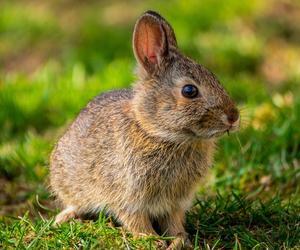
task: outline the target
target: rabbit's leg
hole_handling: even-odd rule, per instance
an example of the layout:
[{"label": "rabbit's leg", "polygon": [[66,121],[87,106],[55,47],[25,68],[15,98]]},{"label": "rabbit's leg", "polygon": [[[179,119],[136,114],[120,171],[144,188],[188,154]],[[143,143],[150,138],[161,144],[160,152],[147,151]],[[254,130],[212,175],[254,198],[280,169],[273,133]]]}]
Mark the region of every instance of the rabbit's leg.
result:
[{"label": "rabbit's leg", "polygon": [[188,238],[188,235],[185,230],[183,225],[184,223],[185,216],[185,212],[183,210],[179,210],[160,219],[159,222],[162,232],[167,232],[165,233],[169,236],[173,236],[176,238],[175,239],[171,241],[171,243],[168,248],[169,249],[182,249],[183,247],[187,248],[191,248],[191,244]]},{"label": "rabbit's leg", "polygon": [[77,210],[75,206],[68,206],[56,216],[55,219],[54,225],[57,225],[67,221],[73,218],[75,218],[77,217],[76,210]]},{"label": "rabbit's leg", "polygon": [[153,228],[149,216],[146,215],[142,213],[133,213],[135,214],[129,213],[124,213],[124,212],[119,214],[119,218],[123,224],[124,227],[130,231],[131,231],[134,236],[153,235],[158,235]]},{"label": "rabbit's leg", "polygon": [[[118,216],[121,221],[122,222],[124,227],[132,233],[135,238],[146,236],[151,236],[151,235],[155,236],[159,236],[153,228],[151,221],[148,215],[141,213],[127,214],[129,213],[122,213]],[[166,249],[167,245],[165,241],[161,240],[156,240],[155,243],[157,248],[160,249]]]}]

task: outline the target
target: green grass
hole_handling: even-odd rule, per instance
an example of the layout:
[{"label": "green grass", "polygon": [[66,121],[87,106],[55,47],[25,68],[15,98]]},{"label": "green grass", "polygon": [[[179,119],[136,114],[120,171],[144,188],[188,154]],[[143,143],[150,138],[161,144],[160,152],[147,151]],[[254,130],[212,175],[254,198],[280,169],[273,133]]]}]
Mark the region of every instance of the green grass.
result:
[{"label": "green grass", "polygon": [[[246,199],[234,193],[227,197],[219,195],[215,197],[197,201],[188,216],[187,221],[187,229],[192,237],[194,244],[200,249],[218,249],[222,248],[245,249],[264,249],[268,247],[270,249],[288,249],[299,244],[300,231],[299,224],[299,208],[294,205],[291,200],[285,204],[277,197],[264,202]],[[52,220],[46,220],[42,216],[33,223],[28,217],[27,213],[23,217],[15,218],[6,218],[0,222],[1,231],[0,235],[0,239],[8,238],[4,242],[4,246],[13,248],[18,247],[21,249],[26,248],[46,249],[57,248],[75,249],[79,248],[86,249],[94,248],[109,249],[114,249],[118,248],[123,249],[129,248],[138,249],[143,246],[147,249],[154,245],[154,238],[149,237],[144,239],[133,240],[129,233],[118,227],[111,226],[111,219],[102,214],[99,217],[96,221],[86,221],[83,223],[73,221],[68,224],[64,224],[58,228],[51,227]]]},{"label": "green grass", "polygon": [[154,248],[154,238],[133,239],[129,232],[113,224],[112,219],[100,214],[98,219],[81,222],[73,221],[55,229],[51,226],[53,217],[56,213],[54,203],[48,189],[48,157],[54,144],[66,127],[91,98],[99,93],[110,89],[128,87],[134,80],[134,59],[131,49],[131,34],[135,19],[146,9],[159,10],[173,25],[182,50],[217,74],[222,83],[241,108],[242,128],[238,134],[223,137],[220,141],[214,165],[210,173],[204,180],[191,211],[187,215],[186,227],[196,249],[300,249],[300,101],[300,42],[297,18],[300,14],[300,3],[280,0],[254,1],[249,2],[234,0],[223,1],[211,0],[168,1],[163,3],[159,1],[134,1],[124,4],[120,1],[82,1],[63,2],[54,0],[37,3],[33,1],[1,1],[0,24],[0,249],[149,249]]}]

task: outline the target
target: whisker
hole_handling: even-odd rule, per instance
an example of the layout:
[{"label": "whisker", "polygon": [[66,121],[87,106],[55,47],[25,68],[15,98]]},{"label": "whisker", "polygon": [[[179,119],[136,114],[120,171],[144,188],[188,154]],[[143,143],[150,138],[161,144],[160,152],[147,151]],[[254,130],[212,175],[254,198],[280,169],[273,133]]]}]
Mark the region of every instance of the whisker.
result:
[{"label": "whisker", "polygon": [[241,116],[241,120],[249,120],[253,118],[249,116]]},{"label": "whisker", "polygon": [[241,119],[241,121],[240,119],[241,123],[245,123],[250,122],[253,120],[249,118],[250,119]]},{"label": "whisker", "polygon": [[248,125],[252,123],[250,120],[244,120],[240,122],[240,125]]},{"label": "whisker", "polygon": [[241,110],[249,109],[250,107],[248,105],[242,104],[240,105],[238,105],[238,109]]}]

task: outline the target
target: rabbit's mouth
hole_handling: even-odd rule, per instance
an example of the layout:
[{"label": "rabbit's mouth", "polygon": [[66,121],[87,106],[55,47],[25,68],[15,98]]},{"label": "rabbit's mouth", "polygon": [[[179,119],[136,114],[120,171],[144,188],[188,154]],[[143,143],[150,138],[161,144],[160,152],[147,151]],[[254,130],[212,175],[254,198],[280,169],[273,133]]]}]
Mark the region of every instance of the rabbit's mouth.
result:
[{"label": "rabbit's mouth", "polygon": [[231,124],[225,124],[221,122],[219,122],[219,123],[212,127],[210,126],[188,128],[183,129],[184,134],[189,137],[191,138],[204,139],[217,138],[222,136],[227,133],[228,135],[233,133],[239,130],[239,123]]},{"label": "rabbit's mouth", "polygon": [[236,132],[239,128],[239,126],[224,126],[226,127],[211,129],[207,129],[200,131],[197,133],[193,131],[194,134],[199,138],[208,139],[212,138],[216,138],[220,137],[226,133],[229,135],[232,133]]},{"label": "rabbit's mouth", "polygon": [[230,132],[234,132],[238,131],[240,126],[239,121],[237,123],[228,125],[227,132],[229,133]]},{"label": "rabbit's mouth", "polygon": [[221,137],[223,135],[229,130],[227,129],[219,129],[211,130],[210,128],[210,130],[198,132],[199,133],[193,132],[196,137],[200,139],[208,139]]}]

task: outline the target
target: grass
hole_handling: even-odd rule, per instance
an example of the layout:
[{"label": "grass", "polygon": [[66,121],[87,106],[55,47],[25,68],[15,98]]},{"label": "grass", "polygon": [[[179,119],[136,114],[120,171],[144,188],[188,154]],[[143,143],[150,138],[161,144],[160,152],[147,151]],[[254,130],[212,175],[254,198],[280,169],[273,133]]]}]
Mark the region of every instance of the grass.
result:
[{"label": "grass", "polygon": [[[299,207],[294,204],[292,199],[284,205],[280,197],[276,197],[263,202],[259,200],[250,200],[234,193],[225,197],[218,194],[217,197],[198,200],[195,203],[187,218],[187,229],[192,237],[196,249],[218,249],[222,248],[243,249],[289,249],[298,246],[300,233],[299,224]],[[129,233],[118,227],[113,227],[111,219],[101,213],[96,221],[86,221],[83,223],[73,221],[58,228],[51,227],[52,220],[41,217],[34,222],[28,218],[28,213],[23,216],[16,218],[5,218],[0,223],[1,230],[0,239],[4,239],[4,247],[13,249],[17,248],[22,249],[28,248],[41,249],[57,249],[55,248],[75,249],[79,248],[84,249],[98,248],[105,249],[137,249],[144,248],[149,249],[154,246],[154,238],[149,237],[144,239],[133,240]]]},{"label": "grass", "polygon": [[135,64],[131,49],[131,33],[134,22],[138,15],[147,9],[159,10],[174,26],[179,44],[183,51],[212,70],[219,78],[233,98],[241,108],[242,128],[238,134],[224,137],[220,140],[219,147],[211,173],[203,181],[191,210],[187,215],[187,229],[196,249],[300,249],[300,126],[300,45],[299,30],[297,18],[300,14],[300,6],[297,2],[278,0],[244,2],[235,0],[223,1],[170,1],[162,3],[157,1],[131,2],[124,4],[119,1],[79,1],[67,2],[53,1],[37,3],[29,0],[25,3],[18,1],[2,1],[0,16],[0,240],[0,249],[149,249],[154,248],[154,238],[133,239],[130,233],[117,226],[113,226],[113,219],[100,214],[97,220],[73,221],[55,229],[51,226],[56,210],[48,188],[48,157],[54,144],[66,127],[91,98],[101,92],[115,88],[127,87],[134,81],[133,70]]}]

